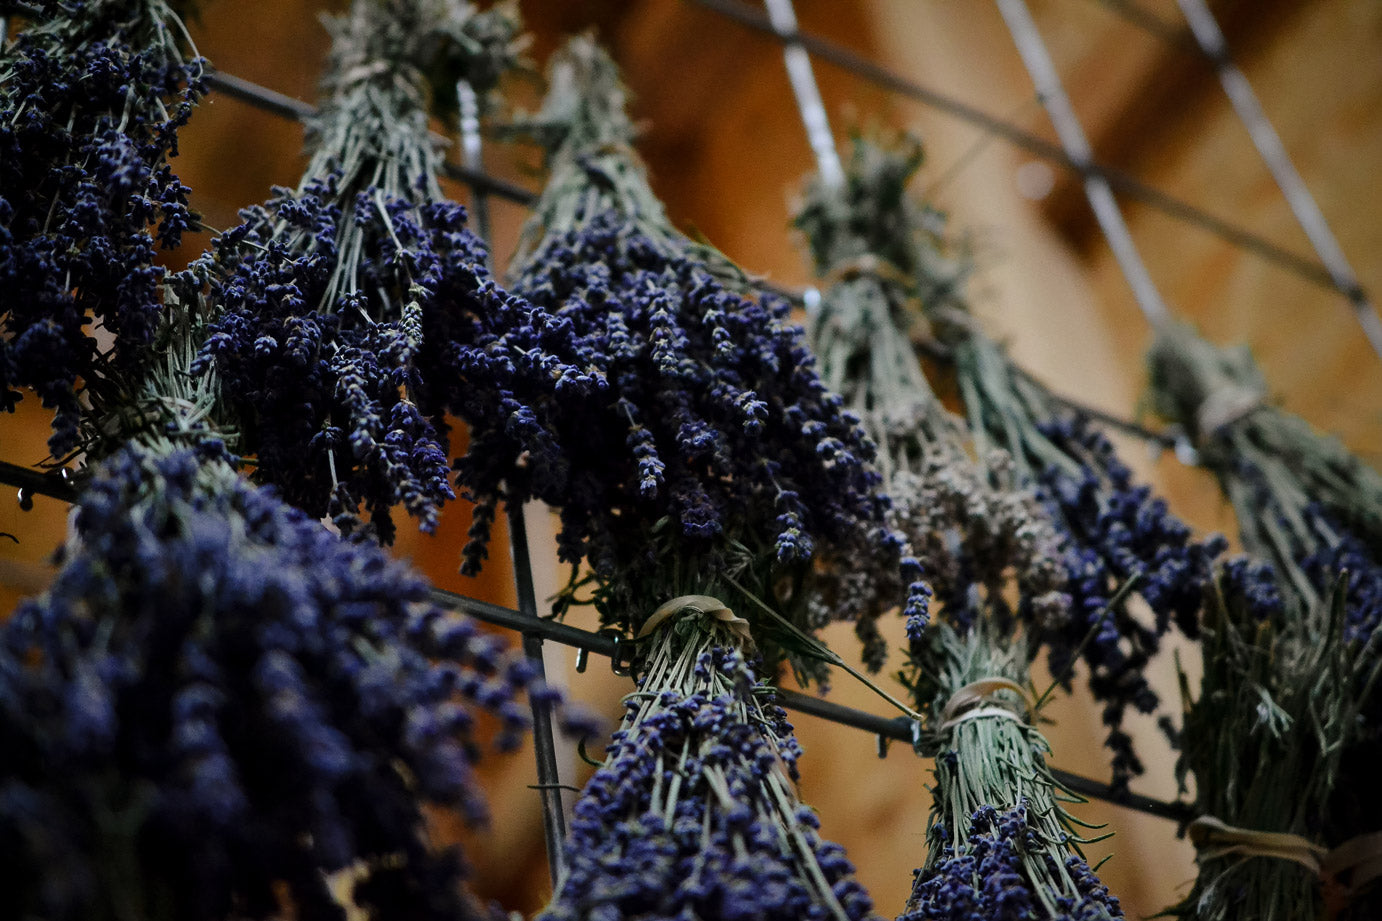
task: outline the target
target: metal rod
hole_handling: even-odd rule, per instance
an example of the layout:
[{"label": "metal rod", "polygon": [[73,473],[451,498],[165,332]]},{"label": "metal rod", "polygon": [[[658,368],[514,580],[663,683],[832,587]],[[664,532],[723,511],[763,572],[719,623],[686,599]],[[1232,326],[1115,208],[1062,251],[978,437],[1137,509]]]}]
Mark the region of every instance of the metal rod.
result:
[{"label": "metal rod", "polygon": [[1213,14],[1203,0],[1177,0],[1193,36],[1206,57],[1213,65],[1226,94],[1296,218],[1341,293],[1347,297],[1373,350],[1382,358],[1382,319],[1360,285],[1352,268],[1315,199],[1296,169],[1246,77],[1229,56],[1225,38]]},{"label": "metal rod", "polygon": [[[537,776],[542,805],[545,843],[550,875],[554,884],[561,878],[565,865],[563,850],[566,836],[565,816],[561,797],[562,789],[557,762],[550,700],[542,695],[530,696]],[[522,632],[523,652],[533,664],[540,678],[546,680],[542,634],[531,626],[543,622],[537,611],[525,522],[521,504],[506,504],[519,614],[527,625]]]},{"label": "metal rod", "polygon": [[0,461],[0,482],[35,495],[41,495],[67,502],[75,501],[77,492],[71,480],[59,474],[42,472],[26,467],[6,462]]},{"label": "metal rod", "polygon": [[834,142],[827,115],[808,53],[799,41],[792,38],[798,31],[792,0],[765,0],[771,24],[783,41],[785,64],[809,143],[815,156],[821,181],[827,189],[837,189],[843,186],[845,177],[842,164]]},{"label": "metal rod", "polygon": [[765,16],[739,0],[689,0],[743,26],[772,36],[780,41],[795,39],[817,60],[823,60],[861,78],[991,132],[1019,148],[1083,176],[1100,176],[1117,192],[1140,201],[1172,217],[1205,229],[1235,246],[1258,255],[1305,280],[1333,291],[1337,289],[1326,267],[1317,261],[1287,249],[1252,231],[1215,216],[1198,207],[1148,185],[1125,172],[1096,162],[1078,163],[1057,146],[998,117],[949,96],[923,86],[873,62],[844,47],[806,32],[798,32],[785,36],[779,35]]},{"label": "metal rod", "polygon": [[[1089,143],[1065,91],[1039,31],[1024,0],[996,0],[1014,42],[1067,155],[1076,163],[1092,165],[1094,158]],[[1096,173],[1082,170],[1084,190],[1098,222],[1144,316],[1155,327],[1169,319],[1169,312],[1141,258],[1107,180]]]}]

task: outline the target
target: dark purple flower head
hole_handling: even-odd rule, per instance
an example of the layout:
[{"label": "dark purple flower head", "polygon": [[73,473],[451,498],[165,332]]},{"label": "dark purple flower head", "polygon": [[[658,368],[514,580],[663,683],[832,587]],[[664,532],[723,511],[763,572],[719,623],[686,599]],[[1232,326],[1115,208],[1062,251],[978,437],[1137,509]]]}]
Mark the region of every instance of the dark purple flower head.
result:
[{"label": "dark purple flower head", "polygon": [[627,713],[608,750],[606,761],[590,780],[576,806],[567,848],[568,864],[541,921],[707,918],[765,921],[814,918],[839,920],[873,918],[871,900],[853,877],[853,868],[839,846],[820,839],[817,816],[795,798],[798,745],[769,687],[758,682],[753,667],[726,632],[687,620],[655,634],[647,673],[626,703]]},{"label": "dark purple flower head", "polygon": [[49,446],[54,457],[63,457],[81,445],[88,414],[110,409],[121,400],[120,375],[140,365],[159,322],[161,269],[153,264],[158,247],[174,247],[197,220],[188,207],[188,192],[166,162],[176,151],[176,135],[202,91],[204,61],[192,58],[177,37],[184,34],[175,14],[163,0],[132,0],[118,5],[38,0],[34,17],[0,58],[0,410],[12,411],[24,388],[33,388],[44,406],[57,410]]},{"label": "dark purple flower head", "polygon": [[[287,500],[317,515],[331,514],[346,532],[357,528],[362,504],[377,537],[387,541],[392,533],[390,509],[400,504],[430,530],[443,503],[453,497],[445,413],[503,431],[514,391],[533,378],[582,376],[543,350],[544,323],[525,305],[497,288],[487,269],[486,246],[465,227],[465,209],[444,199],[437,178],[442,163],[428,128],[423,65],[435,51],[435,30],[464,32],[475,20],[435,22],[415,35],[400,24],[420,17],[424,2],[355,5],[351,14],[335,22],[332,66],[325,83],[330,93],[311,129],[312,158],[297,191],[281,189],[264,205],[243,212],[244,223],[216,240],[214,256],[185,279],[195,289],[204,283],[213,318],[196,370],[216,372],[222,394],[242,430],[241,452],[255,457],[259,479],[277,486]],[[517,452],[530,449],[531,434],[518,426],[506,426]]]},{"label": "dark purple flower head", "polygon": [[[429,606],[425,582],[369,544],[342,542],[315,521],[239,479],[225,460],[182,449],[165,455],[133,448],[113,455],[83,494],[61,571],[47,595],[22,605],[0,632],[0,738],[7,752],[0,775],[0,876],[16,912],[58,919],[100,916],[113,901],[138,891],[185,919],[279,916],[274,887],[285,882],[300,918],[338,918],[323,876],[351,866],[364,872],[355,900],[373,910],[436,919],[477,916],[454,887],[461,868],[455,854],[434,852],[425,841],[419,803],[452,807],[472,823],[485,817],[471,769],[485,742],[475,714],[487,710],[514,733],[525,723],[515,698],[534,680],[531,668],[469,622]],[[105,867],[121,865],[121,887],[112,888]]]},{"label": "dark purple flower head", "polygon": [[886,501],[878,496],[872,444],[837,395],[825,389],[786,302],[771,296],[745,297],[743,277],[721,257],[673,230],[628,145],[632,135],[613,63],[586,38],[570,43],[553,63],[553,86],[538,121],[551,141],[551,179],[526,232],[513,289],[551,317],[553,341],[572,369],[551,375],[549,387],[511,406],[512,430],[546,440],[541,450],[527,452],[515,473],[512,434],[478,433],[461,465],[461,476],[477,493],[541,499],[561,510],[560,554],[572,564],[588,561],[599,587],[597,598],[607,622],[637,630],[641,600],[679,590],[716,593],[744,618],[761,621],[759,610],[730,579],[806,627],[804,577],[824,553],[873,541],[887,545],[898,560],[902,544],[883,527]]}]

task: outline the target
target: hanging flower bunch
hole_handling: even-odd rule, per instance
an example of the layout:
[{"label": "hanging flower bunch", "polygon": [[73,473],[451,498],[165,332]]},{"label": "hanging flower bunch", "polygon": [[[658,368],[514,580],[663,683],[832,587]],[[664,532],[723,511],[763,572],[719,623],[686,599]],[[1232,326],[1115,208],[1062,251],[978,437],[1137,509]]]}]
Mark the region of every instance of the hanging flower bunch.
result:
[{"label": "hanging flower bunch", "polygon": [[[254,456],[258,479],[277,485],[286,500],[317,515],[330,514],[345,533],[358,528],[361,503],[370,513],[372,532],[387,542],[393,531],[389,509],[400,503],[429,530],[442,503],[453,497],[444,412],[504,429],[515,389],[560,370],[543,352],[544,321],[525,304],[505,294],[488,274],[484,244],[464,227],[465,209],[444,199],[438,184],[441,157],[427,127],[429,70],[463,68],[479,93],[487,91],[515,53],[516,24],[505,7],[482,13],[454,0],[355,0],[349,15],[332,20],[333,49],[324,85],[326,97],[310,131],[311,159],[298,190],[280,189],[267,204],[244,211],[244,223],[215,240],[215,260],[200,267],[215,315],[198,369],[214,368],[243,430],[242,450]],[[527,449],[524,434],[511,427],[517,450]],[[491,509],[476,514],[485,531]]]},{"label": "hanging flower bunch", "polygon": [[1228,852],[1221,829],[1200,829],[1201,876],[1179,912],[1193,918],[1316,916],[1322,904],[1337,912],[1352,902],[1353,917],[1370,917],[1378,909],[1376,889],[1358,898],[1370,876],[1338,857],[1359,837],[1377,833],[1382,801],[1370,780],[1382,751],[1382,696],[1377,691],[1382,593],[1382,477],[1334,440],[1318,436],[1303,420],[1266,404],[1264,380],[1247,351],[1221,351],[1181,324],[1165,326],[1150,355],[1153,406],[1184,427],[1236,510],[1244,548],[1267,565],[1237,564],[1221,580],[1217,616],[1205,638],[1202,688],[1187,717],[1181,769],[1196,776],[1197,805],[1203,815],[1256,836],[1276,832],[1297,836],[1292,866],[1279,859],[1240,860],[1244,851]]},{"label": "hanging flower bunch", "polygon": [[[633,134],[613,62],[588,39],[577,38],[553,59],[550,92],[532,126],[549,151],[550,179],[523,238],[513,288],[561,323],[595,388],[555,375],[543,401],[514,412],[513,425],[539,427],[550,446],[513,466],[498,432],[477,432],[461,465],[461,479],[480,495],[502,495],[507,503],[537,497],[561,510],[560,556],[590,573],[575,575],[560,605],[586,601],[576,593],[587,587],[606,624],[620,629],[637,644],[640,682],[603,767],[579,801],[569,856],[546,914],[550,918],[864,918],[872,910],[840,848],[820,843],[813,815],[798,804],[791,779],[797,748],[766,687],[755,681],[789,655],[800,671],[820,675],[820,660],[841,661],[812,637],[807,602],[812,564],[828,549],[856,545],[861,533],[875,538],[917,580],[916,561],[902,562],[902,541],[886,529],[868,442],[859,424],[823,386],[784,302],[744,296],[745,280],[724,258],[678,234],[667,220],[630,145]],[[923,604],[925,585],[905,581],[892,605],[904,602],[908,586]]]},{"label": "hanging flower bunch", "polygon": [[159,323],[161,270],[154,262],[158,247],[174,247],[197,220],[186,204],[188,190],[174,175],[168,159],[177,153],[176,136],[202,91],[204,62],[196,56],[176,12],[182,4],[157,0],[75,3],[41,0],[22,7],[27,21],[0,59],[0,409],[12,412],[25,387],[33,389],[45,407],[56,409],[49,449],[59,459],[82,446],[82,405],[113,406],[123,398],[116,379],[135,365]]},{"label": "hanging flower bunch", "polygon": [[[899,561],[902,542],[882,525],[886,502],[877,493],[878,476],[868,464],[875,451],[855,418],[823,384],[786,302],[766,295],[753,299],[741,293],[748,281],[719,255],[672,229],[630,145],[633,133],[613,63],[587,39],[569,43],[552,67],[552,90],[530,128],[548,144],[551,177],[520,244],[513,289],[562,323],[574,345],[572,365],[585,369],[594,391],[558,376],[541,404],[516,410],[510,425],[540,427],[550,440],[547,453],[525,456],[526,466],[515,475],[498,432],[477,436],[461,466],[462,478],[481,495],[503,493],[509,502],[538,497],[561,510],[560,555],[565,562],[590,564],[596,602],[607,623],[637,634],[651,598],[676,594],[717,593],[755,623],[755,638],[764,643],[773,629],[750,598],[758,598],[799,627],[809,627],[806,584],[812,562],[835,549],[872,540]],[[903,588],[887,602],[924,604],[926,589],[913,560],[898,563]],[[835,617],[858,616],[866,633],[870,611],[837,611]]]},{"label": "hanging flower bunch", "polygon": [[610,744],[606,761],[588,783],[576,807],[567,850],[568,862],[558,895],[539,921],[584,921],[591,918],[852,919],[870,916],[871,903],[839,846],[821,840],[815,813],[799,802],[795,790],[800,749],[769,685],[760,682],[730,628],[711,614],[694,610],[664,629],[675,641],[658,644],[645,662],[638,690],[626,698],[627,715]]},{"label": "hanging flower bunch", "polygon": [[1082,858],[1046,760],[1049,749],[1026,707],[1030,663],[1037,650],[1029,644],[1025,623],[1057,624],[1066,614],[1060,540],[1034,495],[1002,480],[1011,464],[994,451],[982,468],[966,452],[963,424],[949,415],[929,388],[907,334],[915,315],[915,251],[907,242],[919,232],[924,213],[906,194],[906,184],[923,160],[920,145],[909,140],[890,148],[857,138],[842,187],[830,187],[817,177],[810,186],[795,223],[805,231],[819,273],[830,279],[809,330],[826,381],[844,394],[880,446],[880,461],[896,524],[915,550],[936,593],[935,623],[916,613],[907,621],[908,661],[903,676],[927,722],[923,748],[937,760],[926,864],[918,871],[903,919],[1028,918],[1116,918],[1121,910]]},{"label": "hanging flower bunch", "polygon": [[[1033,487],[1060,535],[1070,615],[1053,623],[1032,620],[1033,642],[1046,649],[1050,671],[1068,684],[1077,658],[1087,666],[1090,691],[1104,706],[1105,744],[1112,752],[1112,783],[1121,786],[1144,769],[1122,724],[1127,710],[1154,713],[1159,703],[1143,672],[1173,622],[1186,636],[1197,636],[1197,621],[1215,558],[1227,547],[1219,535],[1200,542],[1145,485],[1138,485],[1105,436],[1082,414],[1065,406],[1047,389],[1015,367],[999,345],[980,330],[961,297],[955,271],[945,260],[943,240],[930,231],[913,236],[924,312],[940,339],[951,351],[959,389],[982,463],[996,447],[1010,456],[1017,484]],[[1152,625],[1144,624],[1116,595],[1128,581],[1154,614]]]},{"label": "hanging flower bunch", "polygon": [[473,823],[485,815],[470,772],[481,746],[475,713],[488,710],[498,717],[501,745],[514,744],[527,719],[516,697],[534,678],[528,661],[506,654],[502,640],[479,634],[471,622],[428,606],[426,582],[370,544],[344,543],[316,522],[240,479],[215,439],[193,449],[133,445],[110,458],[83,492],[63,568],[46,595],[22,604],[0,634],[0,731],[6,754],[0,780],[0,872],[12,912],[54,919],[99,918],[193,919],[281,917],[286,895],[299,919],[339,919],[330,873],[355,882],[342,896],[380,916],[447,919],[486,916],[458,891],[459,860],[428,846],[419,804],[452,806]]}]

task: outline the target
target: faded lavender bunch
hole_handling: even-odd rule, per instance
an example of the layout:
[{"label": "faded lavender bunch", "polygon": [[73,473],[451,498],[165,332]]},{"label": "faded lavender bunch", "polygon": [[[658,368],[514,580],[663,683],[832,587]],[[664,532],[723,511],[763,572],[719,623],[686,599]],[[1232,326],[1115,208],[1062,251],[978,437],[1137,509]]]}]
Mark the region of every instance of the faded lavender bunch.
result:
[{"label": "faded lavender bunch", "polygon": [[1123,917],[1118,900],[1101,884],[1078,848],[1084,840],[1071,832],[1074,823],[1062,804],[1072,797],[1053,777],[1046,759],[1050,749],[1042,733],[1029,723],[1035,717],[1027,702],[1030,656],[1023,633],[1008,633],[991,620],[980,620],[963,634],[943,620],[921,634],[910,634],[915,691],[928,717],[922,751],[935,757],[936,790],[927,833],[928,849],[925,864],[916,871],[911,897],[899,921],[922,921],[981,918],[1104,921]]},{"label": "faded lavender bunch", "polygon": [[204,61],[197,57],[177,15],[178,4],[155,0],[118,0],[80,3],[39,0],[22,8],[29,22],[0,58],[0,409],[12,412],[24,388],[33,388],[44,406],[56,410],[49,449],[59,459],[82,446],[84,405],[101,410],[123,400],[118,379],[137,365],[159,322],[161,269],[154,264],[158,246],[175,247],[197,220],[186,204],[189,190],[175,176],[167,160],[178,152],[176,136],[203,90]]},{"label": "faded lavender bunch", "polygon": [[[1062,567],[1069,576],[1061,590],[1070,598],[1070,616],[1053,624],[1032,620],[1032,642],[1046,649],[1051,672],[1068,684],[1077,657],[1089,669],[1089,687],[1104,706],[1103,719],[1109,730],[1104,744],[1112,751],[1113,783],[1120,786],[1144,769],[1122,724],[1128,708],[1152,714],[1159,701],[1142,671],[1172,623],[1193,638],[1214,560],[1227,546],[1218,535],[1199,541],[1146,486],[1137,485],[1109,442],[1085,416],[1064,406],[1051,392],[1015,367],[1000,346],[981,332],[955,293],[943,287],[944,276],[929,282],[931,288],[948,291],[922,307],[952,354],[959,388],[982,461],[994,447],[1010,455],[1018,484],[1033,488],[1054,524],[1061,541]],[[1153,611],[1153,625],[1144,625],[1117,595],[1128,582]],[[943,245],[934,234],[919,244],[930,251]],[[939,257],[917,261],[923,267],[943,264]]]},{"label": "faded lavender bunch", "polygon": [[484,818],[470,769],[482,746],[479,711],[496,716],[501,747],[514,742],[527,720],[516,696],[533,682],[533,668],[469,622],[428,605],[426,582],[370,544],[342,542],[313,520],[239,478],[216,441],[193,448],[132,446],[110,457],[83,493],[61,571],[48,593],[22,605],[0,632],[0,734],[6,754],[0,776],[0,873],[10,910],[25,917],[191,919],[280,917],[286,895],[297,919],[340,919],[333,883],[372,916],[448,919],[489,916],[458,891],[458,855],[436,851],[427,844],[420,804],[452,806],[471,822]]},{"label": "faded lavender bunch", "polygon": [[517,391],[562,370],[543,350],[547,321],[497,287],[487,270],[485,245],[465,228],[465,209],[444,199],[437,180],[442,161],[428,130],[427,69],[467,67],[483,93],[513,56],[516,24],[503,9],[481,14],[454,0],[355,0],[348,16],[332,20],[333,48],[321,111],[310,127],[311,159],[297,191],[280,189],[266,205],[246,210],[243,224],[217,239],[215,259],[200,266],[195,281],[205,280],[215,315],[198,368],[217,370],[225,399],[242,423],[242,451],[255,457],[258,478],[278,486],[285,499],[317,515],[331,514],[345,532],[357,528],[359,505],[367,507],[375,535],[387,542],[393,532],[389,509],[400,503],[429,530],[442,503],[453,497],[444,412],[451,411],[480,427],[507,429],[516,453],[529,448],[526,434],[509,419]]},{"label": "faded lavender bunch", "polygon": [[[1342,581],[1308,607],[1294,594],[1280,589],[1282,578],[1267,565],[1236,558],[1224,566],[1207,609],[1202,632],[1204,671],[1197,699],[1188,702],[1178,774],[1195,776],[1197,818],[1189,831],[1199,850],[1200,873],[1190,894],[1167,913],[1197,921],[1292,921],[1322,917],[1327,906],[1332,916],[1355,898],[1348,861],[1331,861],[1328,848],[1343,843],[1341,824],[1361,823],[1367,832],[1375,831],[1378,812],[1369,800],[1371,775],[1347,775],[1348,758],[1365,730],[1358,687],[1374,686],[1381,670],[1376,645],[1345,641],[1346,603]],[[1338,797],[1364,799],[1357,814],[1341,815]],[[1352,918],[1374,917],[1366,902],[1354,905]]]},{"label": "faded lavender bunch", "polygon": [[[1183,325],[1163,327],[1150,355],[1152,403],[1159,412],[1183,426],[1235,509],[1245,550],[1271,564],[1249,596],[1258,621],[1268,620],[1262,608],[1274,613],[1271,632],[1251,634],[1244,628],[1247,655],[1262,659],[1261,676],[1253,676],[1278,709],[1310,724],[1325,718],[1330,731],[1319,735],[1343,749],[1321,753],[1283,729],[1273,733],[1277,746],[1304,746],[1294,760],[1278,757],[1279,784],[1306,783],[1313,796],[1308,828],[1300,831],[1331,847],[1377,830],[1382,817],[1382,797],[1371,780],[1382,751],[1382,698],[1371,661],[1382,636],[1382,476],[1331,438],[1318,435],[1305,421],[1267,404],[1265,382],[1247,350],[1219,350]],[[1196,760],[1187,747],[1188,769],[1208,772],[1220,745],[1247,746],[1261,732],[1243,700],[1236,719],[1203,694],[1191,716],[1223,723],[1218,733],[1243,739],[1205,737],[1206,753]],[[1243,897],[1266,901],[1278,893],[1263,867],[1243,888],[1265,887],[1265,893]],[[1234,796],[1213,775],[1197,776],[1197,789],[1231,801]],[[1370,917],[1382,909],[1382,895],[1374,888],[1369,901],[1355,905],[1352,917]],[[1359,714],[1355,725],[1320,715],[1324,707]],[[1318,687],[1318,658],[1328,662],[1331,687]],[[1210,805],[1251,810],[1258,808],[1254,800]],[[1330,764],[1323,777],[1315,778],[1316,758]],[[1268,815],[1272,824],[1286,824],[1284,816]],[[1242,680],[1234,672],[1219,681]]]},{"label": "faded lavender bunch", "polygon": [[[813,563],[833,550],[873,541],[907,573],[894,605],[926,590],[915,567],[901,561],[902,542],[883,525],[886,502],[877,493],[878,476],[868,464],[875,451],[856,419],[821,382],[799,328],[789,323],[787,303],[766,295],[755,300],[738,293],[747,281],[720,256],[673,230],[629,145],[633,133],[613,63],[587,39],[575,39],[554,59],[551,90],[532,127],[547,143],[552,176],[525,234],[513,288],[564,325],[593,389],[559,376],[538,404],[518,409],[512,423],[537,427],[550,438],[549,451],[529,454],[525,470],[514,476],[509,454],[476,437],[461,475],[479,494],[503,492],[508,502],[538,497],[561,510],[560,555],[571,564],[589,561],[604,621],[637,632],[643,599],[682,593],[715,594],[752,621],[768,662],[776,662],[772,623],[759,617],[760,603],[779,610],[798,627],[809,627],[805,585]],[[870,615],[840,610],[836,618]]]},{"label": "faded lavender bunch", "polygon": [[[963,631],[980,610],[1006,624],[1013,616],[1006,590],[1014,586],[1025,619],[1055,625],[1064,616],[1066,600],[1060,590],[1069,578],[1062,565],[1059,539],[1035,496],[1012,485],[1011,460],[993,451],[982,468],[969,456],[965,426],[942,406],[924,377],[908,334],[918,316],[915,247],[908,242],[924,231],[926,212],[908,197],[905,186],[923,160],[920,144],[907,139],[890,148],[857,137],[843,187],[831,188],[816,178],[808,188],[794,224],[804,232],[819,273],[831,282],[811,317],[807,334],[827,386],[842,395],[880,450],[876,461],[892,504],[889,521],[906,539],[951,622]],[[858,599],[901,597],[896,567],[864,564],[877,554],[862,546],[850,553],[851,564],[825,573],[816,603],[828,608]],[[912,630],[921,631],[929,615],[924,609],[905,610]],[[892,584],[887,591],[869,585],[877,580]]]},{"label": "faded lavender bunch", "polygon": [[759,682],[738,638],[707,614],[690,613],[654,633],[638,690],[626,697],[626,714],[609,747],[607,759],[589,782],[576,806],[567,852],[569,864],[557,882],[552,904],[539,916],[540,921],[598,921],[708,918],[750,921],[814,919],[861,919],[872,916],[872,905],[841,848],[820,838],[815,813],[798,801],[795,788],[799,747],[770,686]]},{"label": "faded lavender bunch", "polygon": [[[921,148],[913,140],[888,148],[857,138],[843,187],[831,188],[818,179],[811,184],[795,224],[805,231],[819,272],[831,279],[809,329],[827,383],[841,391],[880,446],[880,466],[893,504],[893,523],[908,539],[936,592],[939,607],[932,615],[907,611],[908,661],[902,676],[927,724],[924,747],[938,758],[926,864],[918,871],[904,919],[1116,918],[1122,914],[1075,848],[1046,759],[1049,748],[1024,707],[1034,647],[1027,640],[1035,624],[1048,635],[1061,627],[1067,600],[1060,590],[1068,581],[1059,536],[1032,492],[1012,485],[1012,460],[994,450],[981,467],[969,454],[963,422],[951,417],[928,386],[907,333],[917,315],[917,238],[925,233],[925,212],[908,198],[905,185],[921,162]],[[850,591],[849,581],[826,584],[838,594]]]}]

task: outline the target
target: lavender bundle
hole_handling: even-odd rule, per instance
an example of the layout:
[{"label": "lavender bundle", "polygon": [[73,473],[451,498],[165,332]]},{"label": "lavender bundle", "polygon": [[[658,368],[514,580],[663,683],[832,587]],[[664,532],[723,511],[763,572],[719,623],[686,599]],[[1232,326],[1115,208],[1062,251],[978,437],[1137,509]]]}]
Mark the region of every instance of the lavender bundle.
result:
[{"label": "lavender bundle", "polygon": [[[297,191],[280,189],[266,205],[246,210],[243,224],[217,239],[215,261],[201,267],[216,314],[197,369],[216,369],[224,396],[241,421],[244,451],[254,456],[258,479],[277,485],[285,499],[317,515],[331,514],[345,533],[358,529],[360,504],[370,513],[369,530],[386,542],[394,531],[389,510],[399,502],[429,530],[442,503],[453,497],[444,412],[451,411],[480,428],[498,429],[518,453],[529,448],[521,423],[510,418],[526,383],[568,370],[544,352],[545,320],[496,286],[486,267],[484,244],[464,227],[465,210],[444,199],[437,180],[442,160],[427,125],[429,73],[463,71],[479,94],[487,91],[515,53],[516,24],[504,7],[480,14],[457,0],[355,0],[349,15],[329,21],[334,40],[320,113],[310,126],[311,159]],[[477,527],[487,534],[493,503],[476,511]],[[479,557],[470,555],[467,570],[478,568]]]},{"label": "lavender bundle", "polygon": [[1026,707],[1030,663],[1036,651],[1023,624],[1056,625],[1066,614],[1059,540],[1034,495],[1000,479],[1011,463],[992,451],[983,469],[967,454],[962,423],[952,418],[928,387],[907,334],[915,316],[916,251],[908,241],[921,230],[924,213],[906,194],[906,184],[922,161],[921,147],[911,140],[889,148],[857,138],[842,188],[814,181],[795,222],[804,231],[819,273],[831,279],[809,329],[825,380],[844,394],[877,442],[896,527],[909,539],[936,592],[935,622],[916,612],[908,618],[909,657],[903,676],[926,720],[925,748],[938,759],[926,863],[917,873],[903,919],[1122,917],[1118,905],[1085,863],[1046,760],[1049,749]]},{"label": "lavender bundle", "polygon": [[[511,502],[538,497],[561,510],[560,556],[578,569],[557,607],[593,600],[605,623],[635,638],[641,681],[609,756],[578,804],[570,855],[545,918],[863,918],[872,910],[840,849],[819,842],[811,814],[797,804],[790,777],[797,746],[757,676],[787,657],[805,674],[820,675],[821,660],[840,661],[809,634],[817,624],[806,606],[813,564],[830,552],[875,540],[909,578],[889,604],[926,601],[915,562],[902,560],[902,541],[886,529],[868,442],[858,423],[824,387],[784,302],[741,295],[747,281],[722,258],[678,234],[668,222],[630,145],[632,130],[613,63],[587,39],[574,39],[554,58],[550,93],[530,126],[547,147],[551,177],[523,239],[513,288],[564,326],[594,391],[557,378],[542,401],[527,408],[521,422],[546,432],[551,450],[532,454],[516,472],[498,441],[477,437],[460,471],[468,485]],[[863,611],[860,627],[867,635],[873,612]]]},{"label": "lavender bundle", "polygon": [[194,448],[134,444],[109,458],[83,493],[62,570],[45,596],[22,604],[0,632],[0,734],[6,754],[0,776],[0,871],[10,912],[26,917],[163,921],[236,917],[340,919],[343,901],[377,916],[444,919],[491,917],[457,888],[462,869],[457,856],[428,845],[420,804],[452,807],[473,823],[485,815],[470,769],[482,746],[476,713],[491,711],[503,727],[501,741],[513,741],[527,721],[515,695],[533,682],[530,666],[464,620],[429,606],[426,582],[370,545],[345,543],[268,491],[245,485],[213,438]]},{"label": "lavender bundle", "polygon": [[460,466],[462,478],[480,494],[503,494],[507,502],[539,498],[560,509],[559,552],[572,565],[589,562],[590,578],[574,577],[563,604],[588,584],[606,624],[637,634],[647,614],[647,599],[687,594],[714,594],[747,619],[770,664],[785,642],[804,668],[814,647],[800,644],[800,632],[820,625],[806,611],[812,561],[872,542],[893,558],[902,588],[871,609],[834,613],[857,618],[860,635],[873,635],[872,617],[910,595],[910,603],[924,606],[927,590],[914,560],[901,561],[902,542],[882,523],[887,502],[877,494],[872,447],[858,421],[818,377],[800,329],[788,322],[789,305],[767,294],[753,300],[741,294],[748,282],[724,257],[681,236],[669,223],[629,145],[633,133],[613,63],[587,39],[570,42],[552,66],[552,90],[530,128],[548,144],[551,178],[522,239],[513,289],[552,316],[570,338],[573,365],[584,369],[594,388],[558,376],[540,403],[516,412],[511,423],[541,429],[549,445],[515,474],[511,448],[494,433],[477,436]]},{"label": "lavender bundle", "polygon": [[[1102,704],[1114,786],[1124,785],[1144,769],[1122,724],[1128,709],[1153,714],[1160,702],[1142,672],[1172,624],[1194,638],[1213,561],[1227,546],[1219,535],[1200,542],[1145,485],[1138,485],[1109,442],[1084,414],[1073,410],[1012,364],[1000,346],[978,328],[958,289],[939,234],[928,230],[913,236],[923,311],[952,355],[958,386],[982,464],[996,447],[1009,456],[1016,483],[1034,489],[1061,537],[1062,568],[1069,576],[1060,590],[1069,597],[1071,616],[1049,623],[1031,620],[1032,641],[1046,650],[1050,671],[1068,684],[1077,659],[1088,667],[1088,686]],[[1113,603],[1120,588],[1131,581],[1154,615],[1152,624],[1144,624],[1124,602]]]},{"label": "lavender bundle", "polygon": [[60,459],[81,447],[83,406],[111,407],[125,399],[118,381],[137,365],[159,322],[161,269],[154,264],[158,246],[174,247],[197,219],[187,206],[187,189],[175,176],[168,161],[177,152],[176,135],[203,89],[204,62],[197,56],[177,14],[182,4],[155,0],[74,3],[38,0],[21,8],[28,22],[0,59],[0,408],[12,413],[23,388],[33,388],[44,406],[56,410],[49,448]]},{"label": "lavender bundle", "polygon": [[[1316,435],[1304,421],[1266,404],[1265,385],[1248,352],[1218,350],[1185,326],[1163,327],[1150,357],[1153,407],[1184,427],[1236,510],[1244,548],[1268,564],[1249,570],[1244,564],[1222,578],[1218,636],[1206,637],[1205,672],[1199,697],[1190,708],[1181,771],[1195,773],[1199,811],[1253,835],[1276,832],[1300,836],[1291,855],[1304,869],[1265,859],[1232,859],[1220,844],[1221,832],[1201,837],[1201,878],[1180,911],[1195,918],[1313,917],[1323,903],[1336,912],[1353,901],[1353,917],[1370,917],[1378,910],[1376,890],[1357,899],[1370,874],[1338,856],[1382,827],[1382,801],[1370,780],[1382,751],[1382,696],[1377,693],[1377,626],[1382,617],[1382,477],[1333,440]],[[1243,766],[1234,784],[1223,782],[1228,764]],[[1239,855],[1278,857],[1257,849]]]},{"label": "lavender bundle", "polygon": [[626,698],[627,716],[614,736],[605,763],[589,781],[576,807],[567,851],[569,862],[553,904],[539,917],[545,921],[583,921],[588,918],[862,918],[870,915],[871,905],[840,846],[822,841],[814,813],[799,802],[795,790],[799,747],[770,686],[759,681],[732,630],[711,614],[694,611],[663,629],[669,641],[657,643],[645,659],[638,690]]}]

